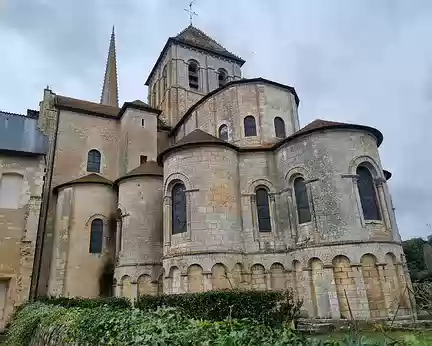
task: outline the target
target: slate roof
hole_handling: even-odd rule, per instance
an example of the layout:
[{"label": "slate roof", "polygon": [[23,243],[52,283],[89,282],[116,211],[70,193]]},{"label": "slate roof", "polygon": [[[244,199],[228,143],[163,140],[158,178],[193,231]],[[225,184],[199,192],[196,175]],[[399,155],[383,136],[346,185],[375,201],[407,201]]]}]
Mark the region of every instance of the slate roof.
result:
[{"label": "slate roof", "polygon": [[328,121],[320,119],[315,120],[299,130],[276,144],[274,148],[276,148],[287,142],[303,135],[309,134],[313,132],[329,129],[351,129],[363,131],[371,133],[377,140],[377,146],[380,146],[383,140],[383,136],[380,131],[372,127],[361,125],[346,123]]},{"label": "slate roof", "polygon": [[199,29],[191,25],[190,25],[182,31],[175,37],[169,37],[146,81],[145,85],[150,85],[150,80],[160,62],[165,55],[166,52],[172,43],[183,44],[202,51],[215,54],[237,62],[241,66],[246,62],[242,58],[230,52],[225,48],[209,36]]},{"label": "slate roof", "polygon": [[[161,114],[161,110],[152,107],[146,103],[140,100],[136,100],[131,102],[125,102],[121,108],[88,101],[57,95],[55,98],[55,106],[59,109],[73,111],[85,114],[111,118],[121,118],[123,114],[127,108],[133,108],[150,112],[157,114]],[[167,127],[160,120],[158,125]]]},{"label": "slate roof", "polygon": [[244,60],[234,54],[230,52],[217,42],[199,29],[191,25],[190,25],[181,32],[174,38],[176,41],[212,52],[240,62],[245,62]]},{"label": "slate roof", "polygon": [[87,175],[71,181],[60,184],[55,187],[54,186],[54,191],[58,191],[61,188],[72,185],[79,184],[99,184],[112,186],[113,182],[95,173],[92,173]]},{"label": "slate roof", "polygon": [[131,178],[141,176],[163,176],[163,167],[156,162],[154,161],[149,161],[147,162],[142,164],[136,168],[119,178],[115,181],[116,185],[119,181],[129,178]]}]

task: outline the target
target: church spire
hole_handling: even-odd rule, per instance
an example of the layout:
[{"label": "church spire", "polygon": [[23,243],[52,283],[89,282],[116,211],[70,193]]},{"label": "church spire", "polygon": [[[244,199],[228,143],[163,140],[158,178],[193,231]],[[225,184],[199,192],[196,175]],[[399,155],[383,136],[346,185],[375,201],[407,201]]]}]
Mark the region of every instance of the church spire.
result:
[{"label": "church spire", "polygon": [[118,93],[117,70],[116,54],[115,45],[115,36],[114,25],[112,31],[109,48],[108,56],[106,65],[105,74],[100,103],[103,104],[118,107]]}]

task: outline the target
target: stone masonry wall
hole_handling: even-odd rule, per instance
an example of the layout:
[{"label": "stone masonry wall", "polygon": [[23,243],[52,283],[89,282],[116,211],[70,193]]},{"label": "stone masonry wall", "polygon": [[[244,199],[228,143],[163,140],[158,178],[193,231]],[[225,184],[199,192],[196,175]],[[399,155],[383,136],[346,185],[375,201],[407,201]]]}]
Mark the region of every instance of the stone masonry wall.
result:
[{"label": "stone masonry wall", "polygon": [[[99,297],[99,278],[105,265],[113,252],[111,248],[113,231],[110,227],[109,218],[116,209],[116,197],[112,187],[99,184],[81,184],[61,189],[58,195],[54,242],[54,248],[51,265],[51,273],[49,283],[49,295],[61,295],[69,297]],[[93,220],[98,218],[103,220],[103,240],[102,253],[94,254],[89,252],[91,224]]]},{"label": "stone masonry wall", "polygon": [[[0,153],[0,198],[5,201],[16,200],[17,205],[0,205],[0,330],[2,330],[16,307],[28,299],[31,281],[41,203],[42,188],[44,181],[45,162],[42,156],[21,156]],[[6,179],[12,176],[17,179],[15,189],[7,191]]]},{"label": "stone masonry wall", "polygon": [[[218,129],[223,124],[227,125],[229,130],[228,141],[242,147],[262,145],[278,142],[280,139],[276,138],[274,123],[274,119],[278,117],[282,118],[285,124],[286,135],[288,136],[299,129],[299,125],[297,113],[297,106],[291,93],[280,88],[265,84],[247,83],[233,86],[219,92],[201,104],[185,122],[176,134],[176,142],[184,136],[198,128],[214,136],[218,137]],[[244,132],[244,118],[249,115],[254,116],[256,122],[257,136],[245,137]]]}]

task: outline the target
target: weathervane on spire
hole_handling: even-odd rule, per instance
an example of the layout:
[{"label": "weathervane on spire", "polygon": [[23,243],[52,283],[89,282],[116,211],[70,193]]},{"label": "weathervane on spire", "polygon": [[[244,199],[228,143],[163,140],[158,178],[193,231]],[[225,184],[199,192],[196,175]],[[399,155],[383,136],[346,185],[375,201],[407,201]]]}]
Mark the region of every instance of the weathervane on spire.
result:
[{"label": "weathervane on spire", "polygon": [[189,4],[189,9],[185,9],[183,10],[187,12],[188,14],[189,12],[190,21],[190,25],[193,25],[193,16],[198,16],[198,14],[192,10],[192,7],[196,0],[191,0]]}]

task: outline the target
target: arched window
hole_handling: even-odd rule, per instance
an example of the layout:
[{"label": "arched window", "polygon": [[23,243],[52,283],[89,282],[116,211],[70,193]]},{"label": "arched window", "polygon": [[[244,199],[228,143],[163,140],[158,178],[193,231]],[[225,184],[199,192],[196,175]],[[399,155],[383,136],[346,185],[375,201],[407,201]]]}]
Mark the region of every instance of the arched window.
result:
[{"label": "arched window", "polygon": [[218,134],[219,138],[225,141],[229,140],[228,139],[228,126],[226,124],[222,124],[219,128]]},{"label": "arched window", "polygon": [[197,62],[193,61],[189,61],[188,69],[189,83],[189,87],[192,89],[198,90],[199,86],[199,79],[198,74],[199,76],[199,67]]},{"label": "arched window", "polygon": [[268,193],[264,187],[259,187],[256,191],[256,201],[258,217],[258,226],[260,232],[271,232],[271,224]]},{"label": "arched window", "polygon": [[165,65],[163,69],[162,76],[163,82],[162,86],[163,84],[163,89],[162,93],[164,93],[166,91],[167,87],[167,65]]},{"label": "arched window", "polygon": [[299,224],[310,222],[311,220],[310,208],[309,203],[306,185],[303,178],[299,177],[294,180],[294,188],[296,203],[298,219]]},{"label": "arched window", "polygon": [[244,119],[244,125],[245,137],[254,136],[256,136],[257,135],[255,119],[253,116],[246,116]]},{"label": "arched window", "polygon": [[100,167],[101,155],[99,151],[93,149],[88,152],[87,166],[87,170],[88,172],[92,172],[99,173],[100,171]]},{"label": "arched window", "polygon": [[358,178],[358,189],[362,208],[365,221],[366,220],[381,220],[381,216],[378,204],[373,178],[371,173],[367,167],[363,166],[359,166],[356,171]]},{"label": "arched window", "polygon": [[172,234],[176,234],[186,232],[187,228],[186,202],[185,186],[181,183],[178,183],[173,186],[172,192]]},{"label": "arched window", "polygon": [[284,138],[286,137],[285,124],[282,118],[278,117],[277,116],[274,120],[274,124],[276,137],[280,138]]},{"label": "arched window", "polygon": [[219,87],[225,86],[224,85],[227,83],[228,79],[228,74],[226,70],[224,69],[219,69],[218,72],[218,77]]},{"label": "arched window", "polygon": [[102,253],[103,237],[103,221],[100,219],[94,219],[91,224],[90,243],[89,248],[89,252],[94,254],[101,253]]}]

